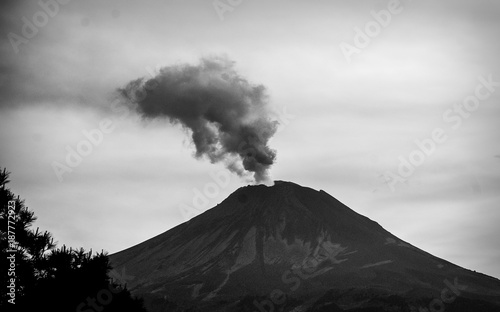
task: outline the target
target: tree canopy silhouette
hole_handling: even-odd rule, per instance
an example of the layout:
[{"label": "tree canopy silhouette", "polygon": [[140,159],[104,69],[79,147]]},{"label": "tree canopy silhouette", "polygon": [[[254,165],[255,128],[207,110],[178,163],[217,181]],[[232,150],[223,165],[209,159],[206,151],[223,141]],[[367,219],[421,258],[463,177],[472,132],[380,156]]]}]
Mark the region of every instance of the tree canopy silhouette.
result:
[{"label": "tree canopy silhouette", "polygon": [[32,226],[36,219],[34,212],[25,207],[25,202],[9,190],[6,186],[9,182],[9,172],[4,168],[0,173],[0,248],[1,256],[0,263],[1,269],[0,282],[2,286],[2,291],[0,295],[0,306],[2,311],[74,311],[83,312],[146,311],[141,299],[133,298],[125,286],[109,277],[111,268],[107,254],[103,251],[94,254],[92,250],[87,252],[82,248],[78,249],[68,248],[64,245],[57,249],[52,236],[48,231],[41,232],[38,228],[32,230]]}]

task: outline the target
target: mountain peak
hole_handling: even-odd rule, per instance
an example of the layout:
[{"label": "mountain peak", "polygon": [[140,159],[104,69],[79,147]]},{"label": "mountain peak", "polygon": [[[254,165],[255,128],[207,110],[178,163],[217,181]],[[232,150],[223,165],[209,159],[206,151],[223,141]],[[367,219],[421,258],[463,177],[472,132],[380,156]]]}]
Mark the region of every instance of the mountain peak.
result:
[{"label": "mountain peak", "polygon": [[[302,186],[298,184],[288,181],[276,180],[273,185],[257,184],[259,185],[249,185],[241,187],[231,194],[229,195],[228,199],[235,197],[237,198],[239,202],[243,204],[247,202],[251,199],[254,203],[258,202],[262,203],[262,200],[280,200],[286,202],[291,200],[291,199],[306,193],[311,194],[319,195],[322,193],[328,197],[333,198],[322,190],[318,191],[311,188]],[[283,206],[284,203],[280,203],[282,204],[277,206]]]},{"label": "mountain peak", "polygon": [[[486,300],[500,305],[500,282],[466,270],[429,254],[407,243],[385,230],[377,223],[357,213],[327,193],[285,181],[275,181],[274,186],[250,185],[239,188],[220,204],[198,216],[168,231],[138,245],[111,256],[112,264],[119,269],[124,268],[137,278],[128,284],[133,293],[143,296],[153,311],[163,311],[172,302],[190,302],[194,305],[204,305],[206,310],[217,311],[220,302],[244,304],[269,295],[277,289],[289,289],[286,296],[315,311],[313,303],[330,302],[343,305],[346,310],[359,307],[369,307],[374,296],[398,296],[400,301],[430,300],[441,294],[443,280],[458,278],[466,282],[472,294],[468,297],[477,299],[487,293]],[[221,311],[234,310],[249,311],[256,308],[222,304]],[[392,310],[408,311],[407,307],[391,307]],[[161,302],[161,308],[154,308],[151,302]],[[353,297],[364,298],[360,304]],[[289,306],[288,311],[297,306]]]}]

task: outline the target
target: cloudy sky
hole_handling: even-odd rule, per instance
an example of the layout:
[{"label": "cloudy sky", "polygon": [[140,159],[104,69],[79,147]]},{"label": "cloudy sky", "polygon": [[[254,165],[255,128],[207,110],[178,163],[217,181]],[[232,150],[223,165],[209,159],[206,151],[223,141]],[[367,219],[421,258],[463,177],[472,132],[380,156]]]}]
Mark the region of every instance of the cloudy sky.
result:
[{"label": "cloudy sky", "polygon": [[[202,57],[223,56],[235,62],[236,71],[249,82],[266,86],[271,118],[281,123],[269,144],[278,154],[270,173],[274,180],[286,180],[326,191],[362,215],[368,216],[397,236],[429,252],[464,267],[500,278],[500,229],[500,149],[499,145],[500,89],[500,4],[496,1],[300,1],[226,1],[157,0],[143,1],[40,1],[49,5],[44,9],[39,2],[6,0],[1,3],[0,76],[0,165],[11,171],[11,189],[22,197],[38,217],[37,226],[53,233],[59,244],[116,252],[152,237],[219,203],[237,188],[249,183],[233,174],[229,175],[223,164],[193,158],[194,146],[182,128],[161,120],[146,121],[134,111],[116,103],[117,89],[140,77],[151,78],[161,67],[187,63],[197,65]],[[68,166],[68,150],[83,148],[86,135],[101,127],[102,141],[95,143],[77,165]],[[54,163],[70,168],[56,175]]]}]

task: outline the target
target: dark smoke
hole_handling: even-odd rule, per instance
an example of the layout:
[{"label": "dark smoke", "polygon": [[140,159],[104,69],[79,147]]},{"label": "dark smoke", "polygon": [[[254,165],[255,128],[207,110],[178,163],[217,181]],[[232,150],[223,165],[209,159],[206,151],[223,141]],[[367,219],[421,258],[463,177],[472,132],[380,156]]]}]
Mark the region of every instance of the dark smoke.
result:
[{"label": "dark smoke", "polygon": [[205,156],[213,163],[224,162],[227,168],[241,176],[247,176],[250,172],[257,183],[268,180],[267,171],[275,160],[276,152],[267,145],[269,140],[276,132],[277,122],[268,119],[266,88],[261,85],[253,85],[239,75],[234,68],[234,62],[222,57],[201,58],[200,64],[196,66],[186,64],[163,67],[154,78],[149,79],[141,78],[130,82],[123,88],[118,90],[122,96],[131,101],[141,115],[146,118],[166,118],[173,124],[181,124],[185,129],[189,129],[196,149],[195,157],[199,158]]}]

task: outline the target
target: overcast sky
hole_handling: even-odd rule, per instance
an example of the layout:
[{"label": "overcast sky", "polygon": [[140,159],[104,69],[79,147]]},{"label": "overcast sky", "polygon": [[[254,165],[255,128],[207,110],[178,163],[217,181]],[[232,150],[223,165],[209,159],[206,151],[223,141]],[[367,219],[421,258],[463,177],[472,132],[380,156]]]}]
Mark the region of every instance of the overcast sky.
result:
[{"label": "overcast sky", "polygon": [[[500,3],[496,1],[384,1],[236,1],[226,2],[178,0],[125,1],[63,1],[68,3],[49,6],[46,14],[38,2],[6,0],[1,2],[0,77],[0,165],[12,172],[10,188],[22,197],[39,218],[35,225],[53,233],[59,244],[116,252],[141,242],[182,223],[193,214],[214,206],[248,181],[227,173],[223,165],[193,158],[194,147],[183,130],[162,120],[144,121],[134,112],[113,104],[117,89],[134,79],[153,75],[162,66],[187,63],[196,65],[203,56],[224,55],[235,62],[239,74],[250,82],[266,86],[273,118],[281,123],[269,146],[277,150],[277,160],[270,173],[274,180],[286,180],[328,192],[357,212],[367,216],[403,240],[465,268],[500,277],[500,191],[500,136],[498,121],[500,114]],[[53,163],[66,165],[67,151],[84,145],[85,133],[104,125],[103,139],[75,166],[57,178]],[[230,182],[214,189],[214,175],[230,176]],[[400,169],[401,159],[415,165],[413,170]],[[428,143],[420,150],[415,140]],[[204,202],[197,193],[210,195]],[[194,198],[199,210],[191,209]]]}]

